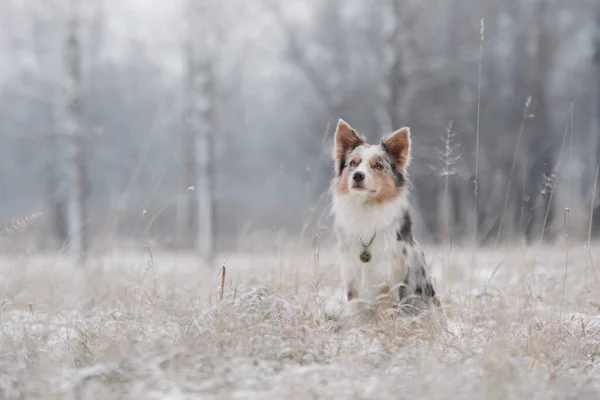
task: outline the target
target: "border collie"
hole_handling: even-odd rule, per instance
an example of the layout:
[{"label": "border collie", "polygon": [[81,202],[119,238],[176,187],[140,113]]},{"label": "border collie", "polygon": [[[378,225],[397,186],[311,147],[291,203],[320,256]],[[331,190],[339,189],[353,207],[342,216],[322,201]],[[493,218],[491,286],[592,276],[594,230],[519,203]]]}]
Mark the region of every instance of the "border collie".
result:
[{"label": "border collie", "polygon": [[424,310],[433,304],[439,307],[440,303],[430,280],[427,276],[425,256],[412,234],[412,224],[408,201],[409,190],[407,168],[410,162],[411,141],[409,127],[401,128],[385,138],[378,144],[367,144],[366,139],[341,118],[336,127],[333,154],[335,174],[331,184],[333,214],[335,218],[334,226],[339,246],[339,260],[341,264],[341,277],[351,313],[369,312],[384,313],[400,312],[414,314]]}]

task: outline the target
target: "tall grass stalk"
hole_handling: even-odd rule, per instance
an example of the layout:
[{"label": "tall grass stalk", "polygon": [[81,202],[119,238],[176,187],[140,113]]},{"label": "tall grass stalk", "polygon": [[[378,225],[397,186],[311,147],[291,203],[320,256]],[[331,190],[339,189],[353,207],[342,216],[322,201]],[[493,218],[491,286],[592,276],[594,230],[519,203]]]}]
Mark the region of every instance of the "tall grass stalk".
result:
[{"label": "tall grass stalk", "polygon": [[600,169],[600,158],[598,161],[593,187],[591,200],[590,207],[589,222],[587,242],[588,246],[587,247],[589,260],[593,275],[595,280],[598,281],[597,272],[596,274],[595,264],[591,252],[591,248],[592,232],[594,212],[594,208],[596,197],[597,186]]},{"label": "tall grass stalk", "polygon": [[443,205],[444,209],[443,222],[443,233],[444,251],[442,269],[442,281],[445,277],[445,272],[449,249],[451,241],[450,228],[449,191],[449,187],[450,177],[458,172],[453,165],[461,158],[460,155],[456,155],[456,149],[460,146],[453,141],[456,135],[453,131],[453,123],[451,120],[446,128],[446,136],[441,138],[443,143],[443,148],[438,150],[438,154],[441,165],[440,169],[433,168],[434,171],[444,178],[444,190]]},{"label": "tall grass stalk", "polygon": [[546,178],[545,186],[543,189],[543,191],[549,190],[549,199],[540,235],[539,243],[542,244],[543,239],[547,223],[552,205],[553,196],[556,185],[556,180],[560,173],[561,161],[562,155],[563,155],[567,137],[570,128],[572,129],[572,124],[574,109],[574,104],[572,103],[569,109],[569,119],[563,137],[561,148],[559,155],[559,159],[555,168],[551,176]]},{"label": "tall grass stalk", "polygon": [[475,168],[474,191],[475,208],[474,213],[473,242],[471,269],[469,299],[470,314],[472,310],[472,296],[475,262],[475,256],[477,245],[478,210],[478,183],[479,161],[479,148],[480,126],[481,104],[481,86],[484,34],[484,18],[481,18],[480,25],[480,39],[479,62],[478,83],[477,106],[476,142],[475,157]]},{"label": "tall grass stalk", "polygon": [[571,193],[572,171],[572,152],[574,129],[573,130],[574,110],[574,105],[572,102],[570,110],[570,130],[569,155],[568,176],[567,191],[567,207],[565,210],[564,224],[565,244],[565,266],[561,299],[561,304],[559,318],[559,322],[562,317],[568,271],[569,243],[569,215],[571,203]]},{"label": "tall grass stalk", "polygon": [[43,213],[33,213],[24,217],[16,218],[12,219],[4,228],[0,230],[0,238],[7,237],[21,230],[23,230],[33,225],[34,221],[40,217]]},{"label": "tall grass stalk", "polygon": [[520,145],[524,131],[525,122],[529,118],[534,117],[527,112],[531,103],[531,96],[529,96],[525,103],[520,129],[515,148],[511,170],[507,187],[505,199],[503,207],[500,218],[496,241],[496,247],[498,247],[499,243],[504,222],[504,219],[510,197],[512,182],[514,175],[516,167],[518,156],[520,149]]}]

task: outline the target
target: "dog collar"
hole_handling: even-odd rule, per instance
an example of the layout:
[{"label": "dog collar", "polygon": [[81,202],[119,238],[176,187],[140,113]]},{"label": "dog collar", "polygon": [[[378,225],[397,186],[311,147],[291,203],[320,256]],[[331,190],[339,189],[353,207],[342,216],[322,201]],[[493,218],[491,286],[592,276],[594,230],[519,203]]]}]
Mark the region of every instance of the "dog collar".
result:
[{"label": "dog collar", "polygon": [[369,248],[372,244],[376,236],[376,233],[375,233],[369,243],[366,245],[361,242],[363,241],[359,239],[361,244],[363,247],[363,251],[360,253],[359,258],[361,262],[365,263],[369,263],[372,259],[372,255],[369,249]]}]

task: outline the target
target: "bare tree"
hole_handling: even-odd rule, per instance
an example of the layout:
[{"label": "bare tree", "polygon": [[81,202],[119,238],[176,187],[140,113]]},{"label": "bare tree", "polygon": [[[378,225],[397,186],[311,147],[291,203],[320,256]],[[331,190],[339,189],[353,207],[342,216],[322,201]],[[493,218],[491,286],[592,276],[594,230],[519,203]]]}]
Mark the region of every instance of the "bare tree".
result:
[{"label": "bare tree", "polygon": [[[51,236],[62,245],[68,239],[67,222],[67,197],[62,183],[63,179],[60,174],[61,168],[61,158],[55,120],[56,103],[48,96],[38,96],[37,101],[40,105],[40,109],[42,130],[41,135],[45,144],[45,156],[43,160],[43,168],[46,196],[46,212],[49,221]],[[52,29],[53,23],[37,4],[32,9],[33,49],[36,61],[35,79],[32,80],[37,82],[39,87],[37,91],[41,93],[46,92],[48,84],[41,77],[48,74],[48,61],[52,54],[51,42],[53,33]]]},{"label": "bare tree", "polygon": [[215,210],[216,204],[215,194],[216,180],[214,168],[215,160],[215,140],[214,136],[217,130],[216,121],[216,95],[215,90],[216,82],[213,62],[205,55],[198,65],[200,73],[200,92],[203,97],[203,102],[198,108],[200,115],[202,126],[198,133],[195,149],[198,165],[197,181],[198,209],[198,247],[201,253],[206,260],[212,261],[216,252]]},{"label": "bare tree", "polygon": [[[594,75],[596,86],[596,90],[595,97],[596,101],[595,110],[595,115],[593,118],[593,124],[592,131],[596,137],[596,147],[594,157],[593,156],[596,165],[596,169],[598,169],[600,165],[600,4],[597,4],[595,8],[595,27],[593,40],[594,50],[593,62],[594,62],[596,71]],[[596,204],[592,204],[592,232],[595,236],[600,235],[600,203],[596,200]],[[592,193],[592,199],[600,199],[597,193]],[[591,186],[597,188],[597,183]]]},{"label": "bare tree", "polygon": [[185,103],[186,127],[183,137],[183,167],[182,190],[187,199],[185,208],[187,245],[194,244],[204,259],[210,262],[216,254],[215,199],[216,180],[214,167],[215,159],[215,137],[217,130],[217,94],[215,68],[217,57],[215,49],[215,38],[218,34],[215,19],[218,15],[215,11],[216,3],[212,0],[193,1],[189,0],[187,11],[189,28],[186,49],[187,70]]},{"label": "bare tree", "polygon": [[[266,5],[270,9],[284,41],[283,57],[299,74],[302,79],[313,92],[316,101],[309,122],[309,130],[312,134],[305,137],[301,144],[305,153],[314,157],[311,161],[314,165],[314,181],[310,182],[317,204],[323,201],[323,190],[330,178],[331,168],[326,143],[333,133],[333,129],[338,118],[351,115],[357,119],[355,111],[365,109],[360,106],[358,99],[370,94],[364,89],[369,86],[366,72],[369,59],[355,50],[354,39],[358,36],[350,21],[340,10],[344,9],[346,3],[341,0],[331,0],[311,3],[310,8],[311,17],[308,23],[301,23],[287,14],[282,2],[267,0]],[[372,120],[379,121],[379,116],[373,116]],[[378,122],[372,127],[379,129]]]},{"label": "bare tree", "polygon": [[[346,47],[344,22],[339,12],[341,4],[340,0],[328,0],[315,6],[315,30],[324,29],[315,35],[317,42],[312,42],[288,19],[279,3],[268,1],[267,5],[273,13],[286,41],[286,55],[291,64],[299,70],[310,84],[318,96],[330,118],[340,114],[343,107],[348,84],[347,80],[349,67],[352,61]],[[311,56],[310,45],[319,48],[322,58],[318,60]]]},{"label": "bare tree", "polygon": [[600,162],[600,4],[597,4],[595,11],[595,27],[593,40],[594,48],[594,53],[593,60],[595,64],[596,74],[595,72],[596,88],[596,115],[594,119],[595,123],[594,127],[597,139],[596,148],[596,158],[597,162]]},{"label": "bare tree", "polygon": [[184,128],[182,133],[181,150],[181,159],[182,161],[180,203],[178,213],[177,229],[179,245],[189,249],[195,248],[195,242],[198,218],[197,215],[197,202],[195,189],[196,175],[196,164],[195,139],[196,133],[191,121],[194,116],[194,111],[192,102],[194,94],[192,87],[192,83],[196,73],[196,67],[195,63],[192,43],[193,39],[190,33],[186,39],[185,48],[186,73],[184,84]]},{"label": "bare tree", "polygon": [[[422,65],[424,56],[414,32],[414,27],[418,20],[419,7],[411,0],[388,0],[382,7],[382,19],[391,18],[391,25],[388,33],[384,35],[384,40],[380,46],[383,50],[382,59],[384,70],[382,84],[380,90],[387,113],[388,122],[383,124],[380,129],[384,132],[390,132],[404,124],[407,124],[421,81],[420,73],[429,70],[426,66]],[[410,68],[405,64],[413,64]],[[417,68],[413,65],[421,65]]]},{"label": "bare tree", "polygon": [[66,66],[69,83],[68,87],[66,110],[66,128],[70,136],[69,167],[69,181],[70,187],[68,197],[68,214],[69,218],[68,227],[71,251],[77,257],[78,261],[84,263],[86,254],[88,237],[86,226],[87,222],[86,213],[86,159],[84,130],[82,128],[82,91],[80,30],[81,20],[81,0],[71,0],[69,9],[68,28],[66,40]]}]

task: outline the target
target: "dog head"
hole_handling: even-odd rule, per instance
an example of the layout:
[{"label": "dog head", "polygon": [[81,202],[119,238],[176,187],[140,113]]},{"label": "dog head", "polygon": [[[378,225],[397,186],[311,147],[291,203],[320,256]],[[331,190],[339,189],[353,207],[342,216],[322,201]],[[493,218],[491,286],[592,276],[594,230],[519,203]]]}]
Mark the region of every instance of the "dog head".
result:
[{"label": "dog head", "polygon": [[406,127],[400,129],[385,138],[378,144],[368,144],[365,139],[347,123],[340,119],[337,125],[334,142],[335,181],[334,190],[337,195],[358,197],[369,203],[380,204],[396,199],[404,191],[407,181],[407,174],[406,170],[410,160],[410,130]]}]

